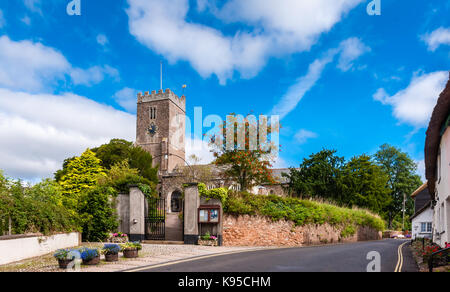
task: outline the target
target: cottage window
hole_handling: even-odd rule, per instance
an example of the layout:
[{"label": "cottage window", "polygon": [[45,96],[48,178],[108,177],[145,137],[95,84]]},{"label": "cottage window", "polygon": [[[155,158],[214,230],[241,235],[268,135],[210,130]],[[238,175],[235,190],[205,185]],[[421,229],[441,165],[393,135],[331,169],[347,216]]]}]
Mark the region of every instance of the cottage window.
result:
[{"label": "cottage window", "polygon": [[427,223],[423,222],[421,224],[421,230],[422,234],[424,232],[426,232],[426,224]]}]

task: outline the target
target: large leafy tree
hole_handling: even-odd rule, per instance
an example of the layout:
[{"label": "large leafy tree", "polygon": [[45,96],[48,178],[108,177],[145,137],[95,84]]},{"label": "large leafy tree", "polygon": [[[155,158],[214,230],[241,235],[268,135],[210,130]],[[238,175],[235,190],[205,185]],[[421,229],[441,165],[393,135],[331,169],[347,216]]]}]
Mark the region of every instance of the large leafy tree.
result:
[{"label": "large leafy tree", "polygon": [[106,169],[110,169],[114,166],[125,161],[129,164],[130,168],[137,169],[139,174],[139,175],[156,184],[158,183],[157,172],[157,168],[152,167],[152,155],[140,147],[134,146],[132,142],[120,139],[112,139],[110,142],[92,150],[101,161],[101,165]]},{"label": "large leafy tree", "polygon": [[352,158],[344,167],[342,173],[341,185],[343,194],[342,197],[344,203],[350,206],[357,206],[369,209],[370,210],[379,214],[383,214],[386,207],[390,204],[391,200],[387,186],[387,182],[389,178],[382,168],[373,162],[371,157],[367,155],[362,155]]},{"label": "large leafy tree", "polygon": [[[215,147],[214,152],[216,159],[214,163],[218,166],[225,166],[224,175],[233,180],[240,185],[241,190],[245,191],[256,185],[264,183],[276,183],[271,170],[273,157],[270,156],[278,145],[272,145],[270,140],[263,139],[259,135],[259,124],[252,120],[248,116],[239,123],[232,121],[228,121],[219,127],[220,131],[219,138],[216,136],[212,137],[212,143]],[[267,125],[267,132],[269,134],[274,132],[279,128],[274,125]],[[227,133],[233,133],[231,139],[227,139]],[[218,138],[224,143],[216,143]],[[252,137],[251,132],[257,134]],[[234,113],[230,116],[236,116]]]},{"label": "large leafy tree", "polygon": [[292,195],[304,198],[316,197],[330,199],[337,202],[344,203],[344,200],[340,186],[340,182],[344,165],[344,158],[337,156],[335,150],[330,150],[324,149],[317,153],[310,155],[309,158],[305,158],[298,169],[292,168],[289,174],[284,174],[290,179],[289,188]]},{"label": "large leafy tree", "polygon": [[388,176],[387,186],[390,192],[391,201],[386,210],[386,215],[390,229],[393,225],[394,219],[400,217],[403,207],[403,199],[406,198],[406,215],[412,215],[414,211],[414,203],[412,199],[409,195],[422,184],[421,178],[416,174],[417,164],[410,158],[408,154],[403,152],[399,149],[387,144],[383,144],[374,156],[376,162]]},{"label": "large leafy tree", "polygon": [[78,204],[80,194],[85,191],[96,187],[99,176],[105,176],[105,169],[101,166],[101,162],[91,150],[87,149],[80,157],[75,157],[68,162],[65,170],[65,174],[61,177],[59,183],[62,189],[62,192],[65,198],[65,205],[71,209],[76,209]]}]

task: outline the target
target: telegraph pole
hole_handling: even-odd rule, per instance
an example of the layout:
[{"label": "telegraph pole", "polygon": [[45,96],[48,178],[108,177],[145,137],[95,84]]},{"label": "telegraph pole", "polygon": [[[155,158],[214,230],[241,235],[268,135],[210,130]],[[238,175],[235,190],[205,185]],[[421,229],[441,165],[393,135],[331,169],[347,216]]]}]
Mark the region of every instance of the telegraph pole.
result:
[{"label": "telegraph pole", "polygon": [[404,230],[405,224],[405,220],[406,204],[406,195],[404,192],[403,197],[403,211],[402,209],[403,213],[402,228],[402,230]]}]

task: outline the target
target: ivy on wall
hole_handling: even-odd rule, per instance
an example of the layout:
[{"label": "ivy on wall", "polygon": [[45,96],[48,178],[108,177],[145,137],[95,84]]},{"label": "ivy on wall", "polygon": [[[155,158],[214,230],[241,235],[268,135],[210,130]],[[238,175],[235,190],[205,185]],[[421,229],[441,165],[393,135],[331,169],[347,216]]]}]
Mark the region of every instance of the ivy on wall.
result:
[{"label": "ivy on wall", "polygon": [[199,196],[205,198],[207,202],[211,199],[216,199],[220,200],[223,206],[224,206],[227,200],[228,196],[228,190],[225,188],[217,188],[209,190],[207,188],[205,184],[203,183],[199,183],[198,186]]}]

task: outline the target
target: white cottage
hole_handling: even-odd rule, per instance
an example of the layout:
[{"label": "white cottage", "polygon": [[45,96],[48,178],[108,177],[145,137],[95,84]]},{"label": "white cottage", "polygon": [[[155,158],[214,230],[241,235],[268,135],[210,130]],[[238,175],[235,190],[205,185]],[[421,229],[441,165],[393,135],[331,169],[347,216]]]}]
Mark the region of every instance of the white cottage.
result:
[{"label": "white cottage", "polygon": [[423,238],[432,238],[432,229],[433,215],[433,211],[431,207],[431,197],[428,190],[428,185],[429,184],[425,183],[414,192],[411,196],[414,200],[415,206],[415,214],[411,217],[412,225],[412,239]]},{"label": "white cottage", "polygon": [[426,176],[428,183],[428,188],[432,198],[433,218],[433,241],[443,247],[450,242],[450,79],[446,87],[440,96],[434,109],[427,131],[425,147],[425,154]]}]

